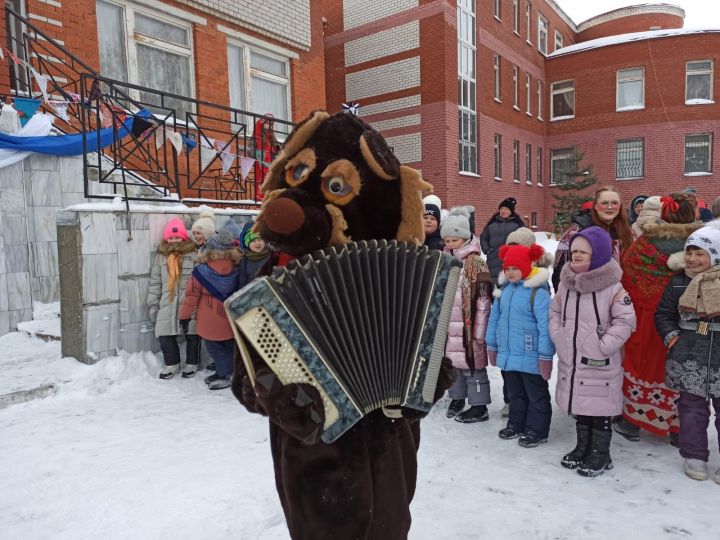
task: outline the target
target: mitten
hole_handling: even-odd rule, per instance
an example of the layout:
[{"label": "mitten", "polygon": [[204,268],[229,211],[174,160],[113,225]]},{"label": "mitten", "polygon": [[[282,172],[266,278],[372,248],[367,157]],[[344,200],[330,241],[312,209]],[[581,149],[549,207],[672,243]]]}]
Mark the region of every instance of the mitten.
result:
[{"label": "mitten", "polygon": [[179,320],[179,324],[181,332],[183,335],[188,334],[189,330],[189,327],[190,319],[181,319],[183,320]]},{"label": "mitten", "polygon": [[307,444],[316,444],[320,439],[324,423],[324,409],[320,395],[316,388],[308,384],[294,383],[283,385],[272,371],[266,367],[256,372],[255,390],[257,406],[266,412],[270,420],[290,435]]},{"label": "mitten", "polygon": [[157,305],[151,305],[148,309],[148,313],[150,321],[154,324],[157,320],[157,318],[159,310],[159,306]]},{"label": "mitten", "polygon": [[496,366],[497,356],[497,352],[498,351],[489,349],[487,350],[487,354],[488,360],[490,365],[495,366]]},{"label": "mitten", "polygon": [[538,365],[540,374],[545,381],[549,381],[551,377],[553,365],[552,359],[544,358],[540,357],[538,361]]}]

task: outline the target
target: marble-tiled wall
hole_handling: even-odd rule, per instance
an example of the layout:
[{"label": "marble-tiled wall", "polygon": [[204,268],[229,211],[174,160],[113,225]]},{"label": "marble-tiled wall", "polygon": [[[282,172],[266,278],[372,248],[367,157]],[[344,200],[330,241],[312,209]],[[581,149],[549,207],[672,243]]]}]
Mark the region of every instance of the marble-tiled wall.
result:
[{"label": "marble-tiled wall", "polygon": [[[130,216],[122,212],[96,210],[98,211],[65,211],[58,214],[58,226],[74,229],[79,241],[79,257],[65,255],[61,244],[60,260],[70,264],[63,266],[63,272],[76,273],[76,279],[63,279],[63,303],[62,316],[82,318],[82,329],[70,324],[63,324],[63,355],[72,356],[88,363],[115,354],[118,349],[134,352],[149,350],[158,351],[159,346],[154,334],[154,328],[148,317],[146,301],[150,272],[156,248],[161,241],[164,228],[171,217],[181,217],[189,230],[197,215],[197,210],[186,213],[153,212],[131,212]],[[252,212],[237,210],[215,215],[215,221],[218,231],[229,218],[240,224],[252,218]],[[69,291],[64,287],[79,287],[81,290]],[[67,332],[78,332],[71,337]]]}]

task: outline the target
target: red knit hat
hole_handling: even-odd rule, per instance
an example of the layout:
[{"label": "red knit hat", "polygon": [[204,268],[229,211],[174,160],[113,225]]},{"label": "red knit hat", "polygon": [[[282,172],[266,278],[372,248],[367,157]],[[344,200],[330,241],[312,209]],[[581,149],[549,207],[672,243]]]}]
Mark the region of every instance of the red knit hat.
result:
[{"label": "red knit hat", "polygon": [[502,269],[504,270],[508,267],[517,267],[521,272],[522,278],[525,279],[530,273],[532,269],[532,263],[538,260],[544,254],[544,249],[537,244],[533,244],[529,247],[518,245],[504,245],[500,247],[499,253],[499,257],[503,262]]},{"label": "red knit hat", "polygon": [[185,241],[189,239],[187,231],[185,226],[183,222],[178,218],[172,218],[167,224],[164,230],[163,236],[163,240],[167,241],[170,238],[180,238]]}]

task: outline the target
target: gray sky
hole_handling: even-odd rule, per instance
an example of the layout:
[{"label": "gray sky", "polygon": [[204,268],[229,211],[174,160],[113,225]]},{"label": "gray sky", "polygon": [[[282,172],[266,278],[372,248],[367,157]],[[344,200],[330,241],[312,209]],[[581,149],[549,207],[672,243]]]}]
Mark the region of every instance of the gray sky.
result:
[{"label": "gray sky", "polygon": [[[656,3],[667,3],[676,5],[684,9],[686,14],[684,28],[713,28],[720,29],[720,0],[665,0]],[[570,17],[578,24],[587,19],[596,15],[622,7],[627,6],[648,3],[652,2],[620,0],[555,0]]]}]

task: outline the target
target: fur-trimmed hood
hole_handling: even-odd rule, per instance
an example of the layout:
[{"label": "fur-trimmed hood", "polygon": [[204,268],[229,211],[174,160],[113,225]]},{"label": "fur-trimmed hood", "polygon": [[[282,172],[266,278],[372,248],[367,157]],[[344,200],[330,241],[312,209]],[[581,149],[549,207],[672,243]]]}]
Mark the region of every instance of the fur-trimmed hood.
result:
[{"label": "fur-trimmed hood", "polygon": [[[550,273],[548,268],[533,266],[531,273],[523,282],[523,286],[527,288],[532,288],[544,286],[548,286],[548,281],[550,278]],[[507,279],[504,274],[504,272],[501,272],[498,277],[498,282],[492,293],[494,298],[500,298],[502,294],[502,286],[507,283]]]},{"label": "fur-trimmed hood", "polygon": [[612,258],[608,263],[593,270],[579,274],[573,271],[570,264],[565,264],[562,269],[561,274],[561,282],[570,290],[575,290],[580,293],[590,293],[599,291],[620,282],[623,273],[619,264]]},{"label": "fur-trimmed hood", "polygon": [[684,245],[686,240],[691,234],[705,225],[703,222],[684,223],[676,224],[663,222],[661,223],[647,223],[640,225],[646,238],[660,251],[670,256],[666,265],[673,271],[679,271],[684,269]]},{"label": "fur-trimmed hood", "polygon": [[198,255],[197,260],[198,264],[202,264],[211,261],[223,260],[224,259],[229,259],[233,261],[234,265],[238,265],[243,256],[238,247],[225,250],[213,250],[207,249]]},{"label": "fur-trimmed hood", "polygon": [[[548,252],[544,252],[538,261],[533,262],[533,267],[536,268],[546,270],[549,275],[549,267],[553,266],[554,260],[554,256]],[[500,297],[501,293],[501,288],[507,281],[504,272],[500,272],[497,279],[497,285],[492,293],[495,298]]]},{"label": "fur-trimmed hood", "polygon": [[190,253],[196,250],[197,248],[196,244],[192,240],[189,240],[176,243],[170,243],[166,241],[161,242],[158,246],[157,252],[167,257],[172,252],[183,254]]}]

